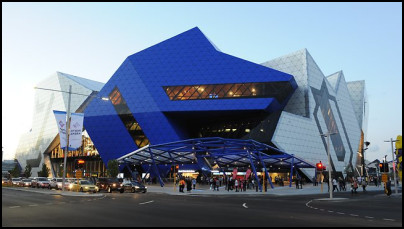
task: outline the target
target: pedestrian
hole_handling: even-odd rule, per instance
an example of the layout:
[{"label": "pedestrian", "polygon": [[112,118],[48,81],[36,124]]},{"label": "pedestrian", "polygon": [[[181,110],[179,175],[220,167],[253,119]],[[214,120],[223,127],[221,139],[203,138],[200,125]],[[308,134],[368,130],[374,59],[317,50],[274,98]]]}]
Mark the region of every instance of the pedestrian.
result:
[{"label": "pedestrian", "polygon": [[185,192],[183,191],[185,186],[185,182],[182,178],[179,182],[179,192],[183,192],[181,193]]},{"label": "pedestrian", "polygon": [[375,186],[378,187],[378,184],[377,177],[374,177],[373,181],[374,181]]},{"label": "pedestrian", "polygon": [[216,179],[216,185],[217,191],[219,191],[220,181],[219,179]]},{"label": "pedestrian", "polygon": [[244,180],[241,180],[240,183],[240,192],[243,192],[244,186]]},{"label": "pedestrian", "polygon": [[247,188],[247,180],[245,179],[243,183],[243,188],[244,190],[243,191],[245,192]]},{"label": "pedestrian", "polygon": [[353,181],[351,185],[351,193],[357,193],[357,191],[356,191],[358,187],[358,184],[355,178],[353,178]]},{"label": "pedestrian", "polygon": [[193,189],[195,189],[196,183],[196,179],[194,177],[192,180]]},{"label": "pedestrian", "polygon": [[339,191],[338,188],[337,184],[338,186],[338,184],[335,178],[334,177],[332,181],[333,185],[333,193],[335,189],[338,191]]},{"label": "pedestrian", "polygon": [[392,192],[391,191],[391,184],[390,177],[387,182],[385,184],[385,193],[386,193],[389,198]]},{"label": "pedestrian", "polygon": [[367,181],[364,179],[362,179],[362,184],[363,192],[366,192]]},{"label": "pedestrian", "polygon": [[237,178],[235,181],[235,186],[236,192],[238,192],[238,188],[239,182]]},{"label": "pedestrian", "polygon": [[191,192],[192,188],[192,183],[189,177],[188,179],[187,177],[186,182],[187,188],[187,192]]}]

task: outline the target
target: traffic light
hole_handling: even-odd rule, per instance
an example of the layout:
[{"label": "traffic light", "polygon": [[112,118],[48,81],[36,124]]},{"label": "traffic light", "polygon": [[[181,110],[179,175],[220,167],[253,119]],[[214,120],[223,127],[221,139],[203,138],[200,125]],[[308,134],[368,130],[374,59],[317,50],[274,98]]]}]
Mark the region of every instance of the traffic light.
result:
[{"label": "traffic light", "polygon": [[389,168],[388,163],[384,162],[383,163],[379,163],[380,172],[389,172]]},{"label": "traffic light", "polygon": [[321,164],[321,160],[318,164],[317,162],[316,165],[317,171],[323,171],[324,167],[322,163]]}]

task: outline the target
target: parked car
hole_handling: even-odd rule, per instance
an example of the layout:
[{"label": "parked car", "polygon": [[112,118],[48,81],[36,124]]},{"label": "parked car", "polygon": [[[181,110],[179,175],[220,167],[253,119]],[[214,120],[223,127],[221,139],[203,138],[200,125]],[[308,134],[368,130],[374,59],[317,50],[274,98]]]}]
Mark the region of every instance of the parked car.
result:
[{"label": "parked car", "polygon": [[[62,189],[63,178],[55,178],[51,179],[49,186],[49,189],[52,189],[53,188],[57,190],[60,189]],[[66,180],[65,181],[66,183]]]},{"label": "parked car", "polygon": [[39,187],[44,188],[48,188],[49,186],[49,182],[47,178],[45,177],[36,177],[32,180],[31,187],[41,188]]},{"label": "parked car", "polygon": [[147,187],[141,183],[137,181],[126,181],[121,185],[123,185],[124,191],[125,192],[130,192],[134,193],[139,192],[146,193],[147,191]]},{"label": "parked car", "polygon": [[11,181],[4,177],[2,177],[2,185],[8,185],[12,182]]},{"label": "parked car", "polygon": [[98,178],[96,185],[99,189],[99,191],[102,190],[104,190],[110,193],[113,191],[118,191],[123,194],[124,190],[121,183],[119,182],[118,178]]},{"label": "parked car", "polygon": [[77,180],[73,182],[71,186],[71,191],[86,192],[91,192],[95,193],[99,191],[98,187],[90,182],[91,181],[85,180]]},{"label": "parked car", "polygon": [[24,187],[30,187],[31,185],[32,180],[30,179],[22,179],[19,183],[19,185],[17,186]]},{"label": "parked car", "polygon": [[12,180],[12,183],[13,186],[18,186],[20,181],[22,180],[19,178],[12,178],[11,182]]}]

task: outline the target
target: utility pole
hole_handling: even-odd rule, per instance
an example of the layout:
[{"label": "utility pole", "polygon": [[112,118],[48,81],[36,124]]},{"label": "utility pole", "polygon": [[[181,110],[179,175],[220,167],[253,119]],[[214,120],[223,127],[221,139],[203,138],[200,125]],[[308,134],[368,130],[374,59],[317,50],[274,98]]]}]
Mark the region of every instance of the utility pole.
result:
[{"label": "utility pole", "polygon": [[336,134],[337,133],[332,133],[328,132],[325,134],[320,135],[326,137],[327,137],[327,147],[328,161],[329,175],[328,180],[329,184],[328,184],[330,196],[330,199],[334,198],[333,197],[333,190],[331,189],[332,185],[331,172],[332,168],[331,165],[330,148],[330,142],[329,144],[330,135]]},{"label": "utility pole", "polygon": [[383,141],[386,142],[391,142],[392,154],[393,171],[394,179],[395,190],[395,194],[398,194],[398,190],[397,186],[396,175],[395,163],[394,154],[393,142],[395,142],[398,140],[393,140],[391,137],[390,141],[386,140],[388,141]]}]

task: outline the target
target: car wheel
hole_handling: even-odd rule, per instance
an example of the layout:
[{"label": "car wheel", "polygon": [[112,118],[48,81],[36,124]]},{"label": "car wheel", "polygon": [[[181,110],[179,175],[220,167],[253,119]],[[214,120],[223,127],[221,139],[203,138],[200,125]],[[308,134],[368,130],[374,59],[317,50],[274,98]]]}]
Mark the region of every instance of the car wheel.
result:
[{"label": "car wheel", "polygon": [[110,193],[112,192],[111,188],[109,187],[108,186],[107,192]]},{"label": "car wheel", "polygon": [[80,192],[83,192],[83,188],[80,188]]}]

